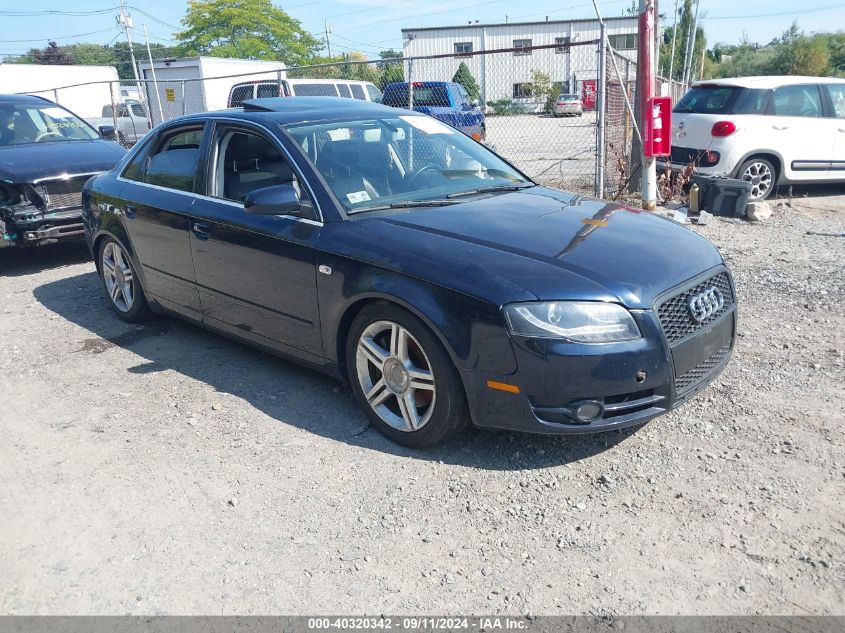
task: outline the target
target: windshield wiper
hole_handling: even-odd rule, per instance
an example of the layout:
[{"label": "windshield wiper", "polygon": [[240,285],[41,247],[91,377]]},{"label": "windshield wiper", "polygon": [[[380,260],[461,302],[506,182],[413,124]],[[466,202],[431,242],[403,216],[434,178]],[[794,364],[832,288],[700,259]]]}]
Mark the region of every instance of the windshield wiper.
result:
[{"label": "windshield wiper", "polygon": [[412,208],[437,207],[458,204],[454,201],[445,199],[432,199],[430,200],[414,200],[401,202],[397,202],[389,204],[364,207],[357,209],[350,210],[348,214],[355,214],[364,212],[393,209]]},{"label": "windshield wiper", "polygon": [[498,185],[483,187],[462,192],[458,192],[446,195],[448,199],[487,193],[501,192],[516,191],[536,186],[531,183],[523,183],[521,184]]}]

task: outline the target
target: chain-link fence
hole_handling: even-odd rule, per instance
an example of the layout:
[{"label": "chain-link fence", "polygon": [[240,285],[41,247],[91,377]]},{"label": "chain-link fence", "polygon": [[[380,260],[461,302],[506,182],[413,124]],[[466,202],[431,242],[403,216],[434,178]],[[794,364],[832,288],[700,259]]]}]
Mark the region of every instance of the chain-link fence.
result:
[{"label": "chain-link fence", "polygon": [[[613,73],[602,75],[601,40],[580,42],[373,61],[356,61],[270,70],[222,76],[203,76],[198,66],[178,68],[164,63],[155,78],[149,65],[142,65],[142,79],[59,87],[37,93],[66,107],[96,126],[114,125],[121,143],[130,147],[155,125],[181,115],[239,106],[245,99],[284,96],[335,96],[374,100],[383,100],[388,106],[409,107],[434,116],[485,142],[529,176],[543,184],[581,192],[601,194],[602,170],[613,169],[615,152],[630,144],[629,122],[620,113],[619,98],[613,91]],[[610,81],[607,109],[609,120],[607,152],[599,152],[602,90],[604,76]],[[465,88],[443,87],[442,82],[451,82],[458,77]],[[629,61],[626,71],[633,79],[635,71]]]},{"label": "chain-link fence", "polygon": [[632,173],[632,153],[634,146],[634,137],[638,132],[633,114],[637,96],[636,87],[637,66],[635,62],[610,48],[606,57],[605,75],[606,79],[606,101],[604,127],[605,149],[604,153],[605,179],[605,195],[615,196],[627,190]]}]

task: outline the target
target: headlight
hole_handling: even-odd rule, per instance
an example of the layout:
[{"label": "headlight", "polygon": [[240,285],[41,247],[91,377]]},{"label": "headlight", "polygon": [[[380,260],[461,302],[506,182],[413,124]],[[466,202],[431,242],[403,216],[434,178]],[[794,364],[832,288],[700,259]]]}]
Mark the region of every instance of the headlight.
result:
[{"label": "headlight", "polygon": [[624,308],[616,304],[600,302],[555,301],[512,304],[505,306],[504,311],[510,333],[515,335],[539,338],[559,338],[582,343],[602,343],[632,340],[640,338],[641,334],[631,314]]}]

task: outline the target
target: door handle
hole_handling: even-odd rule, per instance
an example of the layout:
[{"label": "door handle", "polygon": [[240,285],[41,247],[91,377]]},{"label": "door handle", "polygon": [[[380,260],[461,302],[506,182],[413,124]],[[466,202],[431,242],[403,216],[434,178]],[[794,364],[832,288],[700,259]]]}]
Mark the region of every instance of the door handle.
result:
[{"label": "door handle", "polygon": [[124,215],[129,219],[134,219],[137,215],[137,208],[128,204],[124,209]]},{"label": "door handle", "polygon": [[784,130],[788,129],[789,126],[782,126],[772,125],[773,129],[781,131]]},{"label": "door handle", "polygon": [[198,239],[205,240],[209,239],[210,236],[208,224],[197,222],[192,222],[191,229],[194,234]]}]

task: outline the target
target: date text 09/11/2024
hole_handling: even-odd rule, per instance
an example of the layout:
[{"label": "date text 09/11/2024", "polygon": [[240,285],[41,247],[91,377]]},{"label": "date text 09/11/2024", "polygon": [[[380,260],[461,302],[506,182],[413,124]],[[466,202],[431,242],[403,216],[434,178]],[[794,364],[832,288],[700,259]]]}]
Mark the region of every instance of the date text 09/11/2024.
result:
[{"label": "date text 09/11/2024", "polygon": [[525,629],[528,624],[524,619],[509,617],[479,617],[475,618],[457,617],[406,617],[393,619],[387,616],[375,617],[308,618],[308,630],[389,630],[412,631],[440,630],[451,631],[458,630],[479,631],[502,630],[518,630]]}]

